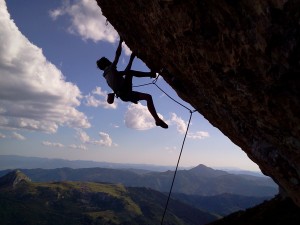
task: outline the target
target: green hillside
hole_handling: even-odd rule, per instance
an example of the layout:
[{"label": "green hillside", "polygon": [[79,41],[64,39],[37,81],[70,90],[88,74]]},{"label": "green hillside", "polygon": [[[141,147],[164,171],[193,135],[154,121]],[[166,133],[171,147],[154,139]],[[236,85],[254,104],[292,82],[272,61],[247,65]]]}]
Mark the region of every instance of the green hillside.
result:
[{"label": "green hillside", "polygon": [[[53,225],[64,224],[73,225],[77,224],[83,225],[87,224],[91,225],[115,225],[119,224],[126,225],[160,224],[163,208],[166,201],[166,196],[156,191],[144,188],[126,188],[122,185],[118,185],[88,182],[32,182],[23,174],[19,172],[13,172],[5,176],[0,178],[0,224],[6,225],[11,224],[24,224],[28,225],[33,224]],[[174,200],[170,205],[165,220],[165,224],[183,225],[196,224],[205,224],[216,219],[213,215],[204,212]]]}]

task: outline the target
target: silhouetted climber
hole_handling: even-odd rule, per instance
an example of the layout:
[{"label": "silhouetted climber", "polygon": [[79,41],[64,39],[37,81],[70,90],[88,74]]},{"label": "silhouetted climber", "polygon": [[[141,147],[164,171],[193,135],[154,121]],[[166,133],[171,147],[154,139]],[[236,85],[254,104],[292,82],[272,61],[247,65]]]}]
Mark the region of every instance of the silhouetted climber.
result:
[{"label": "silhouetted climber", "polygon": [[135,57],[133,53],[131,54],[130,59],[127,66],[124,71],[119,71],[116,69],[122,49],[122,44],[123,40],[120,38],[119,44],[115,54],[115,58],[113,62],[109,61],[106,57],[103,57],[97,61],[97,65],[99,69],[104,70],[103,75],[111,89],[115,92],[108,94],[107,101],[111,105],[114,101],[114,97],[115,95],[122,100],[126,102],[130,101],[136,104],[141,100],[146,100],[148,109],[151,114],[155,120],[157,126],[161,126],[163,128],[167,129],[168,125],[158,116],[155,108],[153,102],[152,97],[150,94],[134,91],[132,89],[132,80],[133,76],[138,77],[146,77],[155,78],[157,73],[150,71],[152,72],[143,72],[139,71],[131,70],[132,63]]}]

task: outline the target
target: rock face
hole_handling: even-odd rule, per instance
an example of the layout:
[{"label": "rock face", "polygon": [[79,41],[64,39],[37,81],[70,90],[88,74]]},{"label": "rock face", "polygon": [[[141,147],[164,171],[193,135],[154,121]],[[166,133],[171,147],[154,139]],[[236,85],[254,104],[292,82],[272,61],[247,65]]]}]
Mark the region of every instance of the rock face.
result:
[{"label": "rock face", "polygon": [[181,98],[190,103],[193,107],[241,148],[261,169],[265,174],[271,176],[290,197],[300,206],[300,106],[299,102],[300,86],[300,0],[258,0],[254,1],[244,0],[128,0],[97,0],[103,14],[119,33],[133,52],[146,63],[149,68],[158,70],[165,67],[170,73],[162,72],[162,76],[176,91]]}]

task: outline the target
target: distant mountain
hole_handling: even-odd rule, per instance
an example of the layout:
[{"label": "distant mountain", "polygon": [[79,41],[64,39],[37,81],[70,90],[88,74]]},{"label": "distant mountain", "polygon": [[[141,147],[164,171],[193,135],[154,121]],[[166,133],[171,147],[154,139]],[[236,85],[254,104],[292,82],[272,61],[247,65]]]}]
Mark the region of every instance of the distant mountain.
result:
[{"label": "distant mountain", "polygon": [[189,170],[189,173],[199,177],[216,177],[225,175],[229,174],[227,172],[220,170],[213,169],[202,164],[199,165]]},{"label": "distant mountain", "polygon": [[[260,177],[248,175],[238,175],[230,174],[224,171],[212,169],[203,165],[200,165],[196,167],[188,170],[178,170],[173,190],[173,193],[182,193],[192,195],[212,196],[226,193],[247,196],[254,196],[258,197],[273,196],[278,193],[278,187],[269,177]],[[22,171],[34,181],[44,182],[55,181],[88,181],[97,182],[120,183],[130,187],[147,187],[162,192],[168,192],[170,187],[174,171],[159,172],[137,173],[133,171],[103,168],[90,168],[82,169],[60,168],[48,170],[40,169],[24,170]],[[1,171],[2,174],[9,172],[7,171]]]},{"label": "distant mountain", "polygon": [[15,169],[34,169],[38,168],[45,169],[51,169],[62,168],[66,167],[75,169],[78,168],[90,168],[99,167],[103,168],[126,169],[135,169],[140,172],[151,171],[160,171],[160,172],[175,168],[168,166],[164,166],[145,164],[129,164],[117,163],[101,162],[82,160],[71,160],[57,159],[53,159],[34,157],[29,157],[10,155],[0,155],[0,170]]},{"label": "distant mountain", "polygon": [[[0,224],[21,225],[19,224],[33,225],[37,224],[52,225],[62,224],[75,225],[105,225],[143,225],[160,224],[167,196],[156,191],[145,188],[126,188],[122,185],[120,185],[86,182],[68,182],[34,183],[29,181],[23,173],[13,171],[1,179],[0,190]],[[182,225],[205,224],[218,218],[210,213],[203,212],[177,200],[172,200],[169,205],[165,219],[164,224]],[[11,187],[11,177],[15,180],[27,180],[24,182],[20,182],[13,187]]]}]

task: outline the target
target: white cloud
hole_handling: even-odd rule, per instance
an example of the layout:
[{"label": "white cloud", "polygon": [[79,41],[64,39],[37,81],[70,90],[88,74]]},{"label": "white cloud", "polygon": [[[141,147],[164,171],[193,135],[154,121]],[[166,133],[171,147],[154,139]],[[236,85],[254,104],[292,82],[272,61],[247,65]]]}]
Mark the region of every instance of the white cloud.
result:
[{"label": "white cloud", "polygon": [[131,104],[129,105],[126,113],[125,114],[125,125],[129,128],[130,128],[138,130],[147,130],[152,128],[156,126],[155,124],[155,120],[154,119],[148,110],[148,108],[139,103],[137,104]]},{"label": "white cloud", "polygon": [[80,130],[78,130],[77,133],[77,135],[82,142],[87,144],[91,144],[103,146],[110,147],[115,147],[118,145],[114,143],[113,142],[111,138],[110,135],[104,132],[99,132],[100,139],[99,140],[95,140],[91,139],[89,135],[84,131]]},{"label": "white cloud", "polygon": [[117,101],[116,97],[113,104],[108,104],[106,98],[107,100],[107,93],[106,91],[102,91],[101,87],[96,87],[92,92],[92,93],[85,96],[85,104],[86,106],[95,107],[102,107],[106,109],[116,109],[118,105],[117,106]]},{"label": "white cloud", "polygon": [[80,141],[82,141],[84,143],[88,143],[90,140],[90,138],[87,133],[81,130],[78,130],[77,133],[78,138],[79,136]]},{"label": "white cloud", "polygon": [[[68,28],[68,31],[72,34],[79,35],[84,40],[90,39],[95,42],[102,41],[106,41],[111,43],[115,43],[119,37],[118,33],[116,31],[103,15],[100,7],[97,5],[96,0],[77,0],[74,2],[70,3],[70,1],[64,1],[62,6],[49,12],[51,19],[55,20],[62,16],[66,15],[70,17],[71,24]],[[130,55],[131,51],[127,45],[123,42],[123,48],[126,55]]]},{"label": "white cloud", "polygon": [[102,96],[102,97],[106,97],[107,96],[107,92],[106,91],[102,91],[101,88],[102,87],[96,87],[92,92],[92,94]]},{"label": "white cloud", "polygon": [[[85,144],[90,144],[103,146],[108,147],[114,147],[119,146],[113,142],[111,138],[110,135],[104,132],[99,132],[100,139],[98,140],[93,140],[86,132],[79,129],[77,131],[77,136],[80,140],[82,142]],[[57,147],[65,147],[63,144],[59,143],[54,143],[46,141],[42,142],[42,144],[46,146]],[[83,145],[78,145],[72,144],[67,147],[75,149],[87,150],[87,147]]]},{"label": "white cloud", "polygon": [[131,55],[132,52],[128,46],[123,42],[122,46],[122,50],[123,49],[125,54],[127,55]]},{"label": "white cloud", "polygon": [[27,129],[52,133],[56,132],[59,126],[66,125],[72,127],[89,128],[90,124],[84,114],[76,109],[80,104],[81,94],[79,88],[70,82],[66,82],[60,70],[59,70],[45,58],[41,49],[34,45],[24,36],[20,32],[8,13],[5,1],[0,1],[0,103],[0,127],[5,128]]},{"label": "white cloud", "polygon": [[55,21],[59,17],[65,15],[70,16],[71,20],[71,24],[68,29],[71,33],[79,35],[85,40],[90,39],[96,42],[101,40],[110,42],[112,43],[116,41],[118,37],[117,33],[112,26],[108,23],[106,19],[102,14],[100,7],[97,4],[95,0],[76,0],[71,3],[68,1],[64,1],[63,5],[59,8],[50,11],[50,15]]},{"label": "white cloud", "polygon": [[[65,148],[66,146],[64,144],[56,142],[43,141],[42,144],[42,145],[50,147],[61,148]],[[83,145],[80,145],[72,144],[68,146],[68,148],[77,149],[83,150],[87,150],[87,147]]]},{"label": "white cloud", "polygon": [[83,145],[78,145],[73,144],[69,145],[69,148],[83,150],[87,150],[87,147]]},{"label": "white cloud", "polygon": [[192,133],[188,133],[187,137],[193,139],[202,139],[210,137],[209,133],[204,131],[197,131],[199,132]]},{"label": "white cloud", "polygon": [[117,145],[113,143],[111,138],[110,138],[109,134],[103,132],[99,132],[100,140],[94,140],[89,142],[92,144],[99,145],[108,147],[117,146]]},{"label": "white cloud", "polygon": [[2,134],[1,132],[0,135],[0,139],[5,138],[6,138],[6,135]]},{"label": "white cloud", "polygon": [[44,141],[41,143],[45,146],[54,147],[58,148],[62,148],[65,147],[63,144],[54,142]]},{"label": "white cloud", "polygon": [[[171,113],[171,123],[177,126],[177,131],[181,134],[185,134],[186,132],[187,126],[187,122],[185,122],[182,118],[178,117],[175,113]],[[209,133],[205,131],[198,131],[196,132],[188,132],[187,137],[187,138],[194,139],[202,139],[210,137]]]},{"label": "white cloud", "polygon": [[25,140],[26,138],[22,135],[18,133],[14,132],[12,134],[12,138],[19,140]]},{"label": "white cloud", "polygon": [[86,106],[97,107],[101,106],[101,104],[102,106],[104,102],[99,100],[100,99],[96,99],[95,96],[90,95],[86,95],[88,96],[85,96],[86,100]]},{"label": "white cloud", "polygon": [[178,132],[182,134],[185,134],[187,128],[187,124],[182,118],[178,117],[175,113],[171,113],[171,123],[175,125],[176,125],[177,129]]}]

